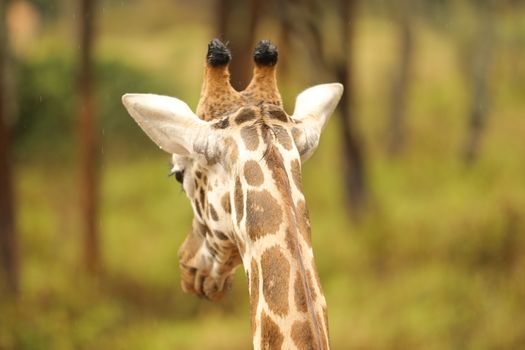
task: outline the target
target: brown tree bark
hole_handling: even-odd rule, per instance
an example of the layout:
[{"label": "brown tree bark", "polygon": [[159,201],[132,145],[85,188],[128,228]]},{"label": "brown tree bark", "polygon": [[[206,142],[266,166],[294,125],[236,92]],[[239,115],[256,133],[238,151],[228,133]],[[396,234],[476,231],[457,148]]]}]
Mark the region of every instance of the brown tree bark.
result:
[{"label": "brown tree bark", "polygon": [[388,146],[387,151],[390,156],[397,156],[404,148],[406,136],[406,118],[410,79],[410,74],[413,52],[413,35],[410,0],[401,1],[398,9],[399,37],[400,44],[399,51],[399,60],[392,83],[390,99],[390,109],[388,123]]},{"label": "brown tree bark", "polygon": [[9,50],[6,23],[6,16],[7,0],[0,0],[0,257],[1,261],[3,278],[5,282],[7,292],[12,296],[17,295],[19,287],[19,264],[18,249],[15,222],[15,213],[13,180],[11,162],[9,122],[9,116],[10,108],[8,108],[8,88],[7,69],[9,57]]},{"label": "brown tree bark", "polygon": [[478,156],[481,144],[481,137],[485,126],[489,111],[489,100],[488,87],[489,71],[491,63],[491,56],[495,38],[493,13],[494,9],[491,2],[489,1],[483,6],[481,6],[479,18],[479,27],[472,59],[473,64],[472,79],[472,87],[471,104],[468,127],[464,149],[464,160],[467,165],[472,164]]},{"label": "brown tree bark", "polygon": [[288,7],[289,1],[287,0],[276,0],[275,3],[279,10],[276,13],[279,23],[279,37],[278,41],[279,59],[279,68],[280,76],[288,76],[289,72],[290,64],[290,57],[291,53],[292,39],[291,35],[293,31],[293,20],[288,14],[287,5]]},{"label": "brown tree bark", "polygon": [[[304,43],[307,54],[319,76],[313,76],[312,80],[318,81],[319,77],[325,79],[333,75],[326,63],[326,59],[322,39],[322,23],[321,25],[323,10],[320,0],[306,0],[299,2],[287,0],[276,0],[280,25],[280,40],[284,45],[285,50],[292,51],[294,45],[294,41]],[[284,63],[291,58],[286,56],[279,59],[281,70]]]},{"label": "brown tree bark", "polygon": [[344,85],[344,93],[338,106],[342,144],[342,157],[343,186],[345,193],[345,201],[351,217],[358,219],[367,202],[367,191],[363,150],[361,141],[356,130],[355,116],[356,112],[353,81],[353,48],[357,0],[335,0],[340,19],[341,55],[334,59],[334,63],[329,63],[325,55],[322,39],[322,25],[321,20],[323,8],[326,3],[319,0],[310,0],[294,3],[282,0],[280,9],[283,13],[282,25],[293,32],[294,39],[304,42],[309,57],[322,79],[334,79]]},{"label": "brown tree bark", "polygon": [[341,17],[341,27],[343,56],[336,65],[335,70],[336,79],[344,85],[344,92],[339,105],[342,138],[343,176],[344,185],[349,212],[351,217],[358,220],[367,203],[367,193],[364,154],[361,141],[357,135],[355,119],[356,115],[355,102],[354,71],[354,64],[353,60],[354,54],[355,25],[356,15],[357,0],[339,0],[339,6]]},{"label": "brown tree bark", "polygon": [[81,180],[80,184],[82,221],[84,233],[84,260],[85,268],[92,274],[96,274],[100,271],[101,265],[100,247],[98,225],[98,206],[99,172],[97,146],[98,142],[96,132],[96,121],[94,107],[94,90],[93,57],[94,25],[96,17],[95,0],[80,0],[81,21],[80,34],[79,81],[78,132],[79,148],[80,152],[79,156],[81,167]]},{"label": "brown tree bark", "polygon": [[247,86],[251,79],[252,71],[252,51],[254,47],[256,38],[255,37],[257,28],[263,8],[263,2],[260,0],[218,0],[216,4],[217,6],[217,32],[219,38],[225,42],[228,42],[233,57],[230,69],[232,86],[238,91],[242,90]]}]

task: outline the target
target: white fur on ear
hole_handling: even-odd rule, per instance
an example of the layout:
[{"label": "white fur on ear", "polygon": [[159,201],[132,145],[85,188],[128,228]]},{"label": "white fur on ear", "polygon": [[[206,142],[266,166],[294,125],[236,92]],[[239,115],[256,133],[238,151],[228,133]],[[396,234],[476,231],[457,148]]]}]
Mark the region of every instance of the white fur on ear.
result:
[{"label": "white fur on ear", "polygon": [[196,149],[204,149],[210,129],[208,123],[198,118],[191,110],[187,104],[180,100],[172,97],[150,94],[126,94],[122,97],[122,101],[128,112],[150,138],[163,150],[173,154],[188,155]]},{"label": "white fur on ear", "polygon": [[297,122],[299,131],[294,138],[297,147],[301,155],[303,161],[310,157],[317,147],[321,133],[329,118],[335,109],[343,93],[343,85],[339,83],[325,84],[317,85],[307,89],[298,95],[292,119]]}]

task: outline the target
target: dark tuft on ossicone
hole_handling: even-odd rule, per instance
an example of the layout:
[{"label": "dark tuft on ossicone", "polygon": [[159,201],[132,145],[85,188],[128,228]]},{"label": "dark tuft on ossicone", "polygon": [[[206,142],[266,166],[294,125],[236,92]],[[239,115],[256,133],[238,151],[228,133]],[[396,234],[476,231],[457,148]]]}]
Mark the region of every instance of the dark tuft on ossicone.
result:
[{"label": "dark tuft on ossicone", "polygon": [[208,43],[208,48],[207,57],[207,61],[211,66],[216,67],[223,66],[229,63],[231,59],[231,54],[229,50],[224,43],[223,43],[218,39],[214,39]]},{"label": "dark tuft on ossicone", "polygon": [[277,63],[278,57],[278,53],[277,48],[274,44],[267,40],[261,40],[256,46],[254,52],[254,60],[256,64],[260,65],[269,66],[273,66]]}]

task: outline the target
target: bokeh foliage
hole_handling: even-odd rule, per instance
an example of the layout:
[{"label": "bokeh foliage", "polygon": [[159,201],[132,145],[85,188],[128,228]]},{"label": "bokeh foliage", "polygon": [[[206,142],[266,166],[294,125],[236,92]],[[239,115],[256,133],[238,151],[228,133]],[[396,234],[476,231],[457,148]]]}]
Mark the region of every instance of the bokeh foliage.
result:
[{"label": "bokeh foliage", "polygon": [[[358,124],[364,140],[372,201],[360,223],[351,222],[343,206],[338,125],[335,118],[327,127],[316,155],[304,165],[304,186],[311,215],[314,250],[328,304],[333,349],[519,349],[525,347],[525,118],[525,68],[522,59],[525,48],[525,8],[513,5],[502,6],[495,17],[498,38],[490,74],[491,110],[478,161],[468,169],[461,160],[461,148],[466,131],[470,93],[467,50],[475,25],[478,8],[470,2],[421,2],[415,13],[416,38],[412,85],[408,107],[408,137],[406,151],[396,160],[385,155],[385,134],[388,82],[395,63],[397,44],[390,5],[381,0],[362,4],[356,28],[355,60]],[[100,1],[97,47],[97,107],[102,167],[101,224],[104,274],[98,281],[87,277],[79,266],[82,240],[79,231],[75,129],[76,77],[75,14],[70,2],[57,2],[56,17],[51,16],[33,45],[16,56],[17,117],[14,127],[16,186],[22,274],[21,296],[15,304],[0,298],[0,349],[247,349],[251,344],[246,280],[239,269],[231,293],[217,305],[182,293],[178,285],[177,250],[190,226],[192,213],[183,192],[167,174],[169,158],[150,143],[121,107],[120,96],[126,92],[154,92],[182,97],[193,107],[198,98],[206,43],[214,35],[212,2],[136,1]],[[290,112],[294,97],[315,75],[315,68],[299,51],[282,52],[292,64],[279,83]],[[276,24],[269,15],[258,34],[276,40]],[[324,44],[336,51],[337,43],[329,40]]]},{"label": "bokeh foliage", "polygon": [[[18,115],[13,131],[13,135],[18,155],[24,158],[34,154],[45,157],[53,157],[55,161],[71,159],[75,156],[75,146],[77,89],[76,73],[73,57],[69,54],[52,54],[37,59],[20,61],[17,65],[18,88],[16,92]],[[138,91],[156,91],[161,90],[162,83],[137,69],[113,60],[100,60],[96,66],[97,88],[97,121],[101,138],[105,140],[107,135],[111,135],[111,143],[125,144],[129,147],[139,147],[144,145],[136,127],[126,119],[120,104],[116,103],[125,92],[132,88]],[[45,143],[47,149],[41,149]]]}]

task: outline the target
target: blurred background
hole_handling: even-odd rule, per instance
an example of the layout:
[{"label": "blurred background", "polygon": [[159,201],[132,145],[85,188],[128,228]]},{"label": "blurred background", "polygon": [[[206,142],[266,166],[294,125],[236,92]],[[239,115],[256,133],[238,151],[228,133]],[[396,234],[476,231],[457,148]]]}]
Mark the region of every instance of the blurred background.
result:
[{"label": "blurred background", "polygon": [[251,75],[251,50],[259,39],[271,39],[280,49],[279,84],[288,113],[293,110],[295,95],[310,85],[338,80],[346,86],[344,98],[324,133],[318,151],[303,167],[304,188],[311,215],[314,251],[328,304],[331,338],[333,349],[525,349],[525,2],[516,0],[325,0],[193,0],[1,0],[0,13],[0,349],[247,349],[251,347],[247,283],[240,268],[230,294],[217,304],[184,294],[179,287],[178,249],[190,228],[191,208],[179,185],[167,176],[169,159],[140,131],[121,105],[120,96],[127,92],[150,92],[177,96],[195,108],[199,95],[208,40],[218,37],[228,42],[233,54],[232,83],[242,89]]}]

